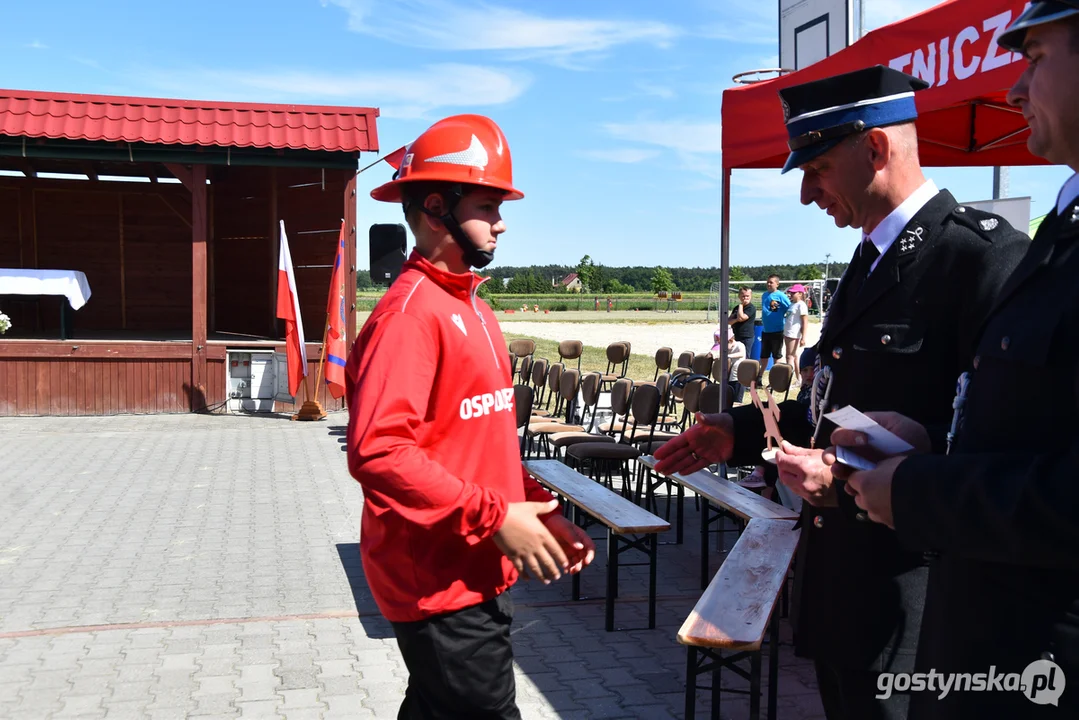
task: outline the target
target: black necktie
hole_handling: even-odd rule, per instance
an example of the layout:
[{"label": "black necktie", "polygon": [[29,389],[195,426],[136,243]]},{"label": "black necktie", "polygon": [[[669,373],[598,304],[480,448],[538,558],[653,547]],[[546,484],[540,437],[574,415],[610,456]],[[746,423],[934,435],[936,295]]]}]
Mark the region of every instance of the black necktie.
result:
[{"label": "black necktie", "polygon": [[865,281],[870,273],[873,262],[881,255],[876,245],[867,237],[862,242],[860,247],[858,261],[855,273],[852,278],[854,282],[852,288],[852,297],[856,296],[864,285]]}]

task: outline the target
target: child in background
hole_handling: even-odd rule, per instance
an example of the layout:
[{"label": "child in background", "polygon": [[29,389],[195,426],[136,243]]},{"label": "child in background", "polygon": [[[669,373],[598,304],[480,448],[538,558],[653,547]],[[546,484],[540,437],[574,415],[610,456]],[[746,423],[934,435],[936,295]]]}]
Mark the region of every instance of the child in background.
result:
[{"label": "child in background", "polygon": [[805,335],[808,329],[808,308],[804,300],[807,288],[800,284],[795,284],[787,291],[791,301],[790,306],[785,310],[783,332],[786,362],[794,368],[796,375],[799,371],[799,363],[798,359],[799,347],[805,347]]},{"label": "child in background", "polygon": [[802,385],[796,400],[808,409],[811,403],[812,387],[816,372],[816,364],[818,356],[816,346],[811,347],[807,347],[802,353],[799,359],[799,372]]}]

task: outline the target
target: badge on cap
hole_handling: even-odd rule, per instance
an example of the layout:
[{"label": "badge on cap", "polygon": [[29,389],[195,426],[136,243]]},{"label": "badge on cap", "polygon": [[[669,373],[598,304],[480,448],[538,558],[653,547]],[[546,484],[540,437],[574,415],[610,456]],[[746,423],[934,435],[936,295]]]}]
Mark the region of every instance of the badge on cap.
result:
[{"label": "badge on cap", "polygon": [[905,230],[899,239],[899,248],[898,255],[901,257],[916,252],[924,241],[925,228],[919,224],[914,224]]},{"label": "badge on cap", "polygon": [[993,230],[998,227],[999,223],[998,219],[994,218],[987,218],[980,221],[980,226],[982,230],[988,232]]}]

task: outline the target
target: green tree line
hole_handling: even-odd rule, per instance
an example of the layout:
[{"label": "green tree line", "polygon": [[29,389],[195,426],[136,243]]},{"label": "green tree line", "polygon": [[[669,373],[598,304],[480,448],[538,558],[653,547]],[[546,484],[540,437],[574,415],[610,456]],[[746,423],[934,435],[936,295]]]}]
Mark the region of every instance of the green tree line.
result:
[{"label": "green tree line", "polygon": [[[577,273],[584,286],[584,292],[608,294],[654,293],[660,290],[691,292],[708,292],[713,282],[721,281],[720,268],[701,268],[642,266],[615,267],[596,264],[587,254],[577,266],[557,265],[542,265],[525,267],[505,266],[487,268],[479,273],[493,279],[485,284],[486,294],[558,294],[567,292],[561,282],[568,274]],[[825,262],[811,264],[779,264],[759,266],[732,266],[730,276],[732,284],[744,281],[762,281],[772,274],[777,274],[783,280],[808,280],[824,278]],[[360,270],[357,274],[357,289],[375,289],[368,272]],[[845,264],[832,262],[828,266],[829,277],[839,277],[845,269]]]}]

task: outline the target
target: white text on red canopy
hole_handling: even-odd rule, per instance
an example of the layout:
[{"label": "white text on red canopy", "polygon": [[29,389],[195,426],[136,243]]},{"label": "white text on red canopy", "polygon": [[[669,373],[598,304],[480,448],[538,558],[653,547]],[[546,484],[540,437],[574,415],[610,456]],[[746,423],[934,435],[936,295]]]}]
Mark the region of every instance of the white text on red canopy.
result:
[{"label": "white text on red canopy", "polygon": [[965,80],[980,72],[988,72],[1008,65],[1023,59],[1021,54],[1005,51],[998,44],[998,40],[1013,19],[1013,12],[1009,10],[988,18],[980,22],[981,32],[975,24],[965,27],[953,36],[944,38],[929,45],[893,59],[888,63],[891,68],[908,73],[934,86],[944,86],[953,77],[958,80]]}]

